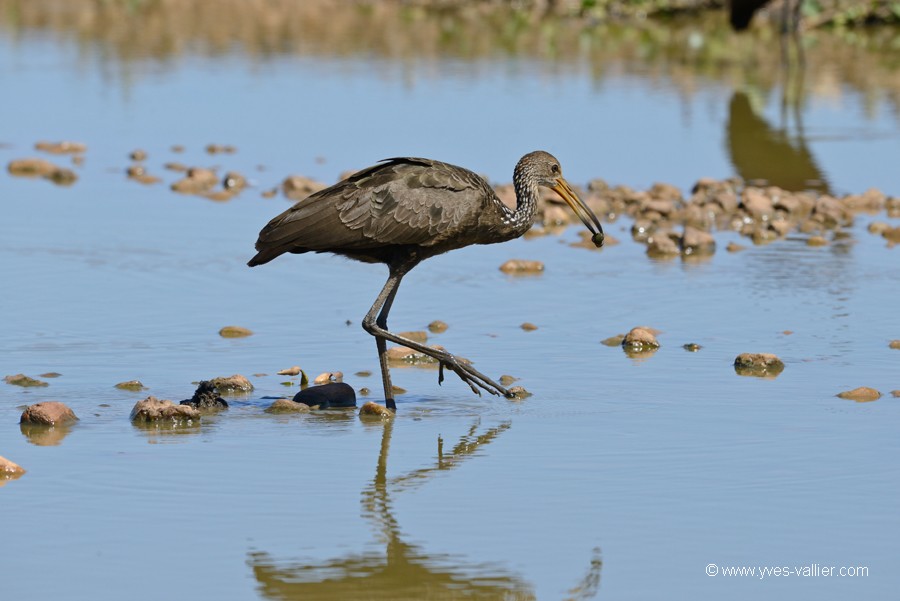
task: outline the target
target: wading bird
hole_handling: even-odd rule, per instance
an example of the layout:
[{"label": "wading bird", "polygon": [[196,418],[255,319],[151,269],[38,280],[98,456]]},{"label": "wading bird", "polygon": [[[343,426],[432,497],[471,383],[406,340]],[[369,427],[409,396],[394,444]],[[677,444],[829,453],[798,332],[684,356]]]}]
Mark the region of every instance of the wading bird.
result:
[{"label": "wading bird", "polygon": [[580,199],[563,177],[559,162],[547,152],[537,151],[523,156],[515,167],[513,180],[517,201],[514,211],[503,204],[483,178],[464,168],[424,158],[392,158],[358,172],[338,183],[311,195],[273,219],[261,230],[256,246],[257,253],[248,263],[250,267],[266,263],[285,253],[329,252],[367,263],[385,263],[389,269],[389,278],[363,321],[363,327],[376,341],[387,407],[396,411],[386,351],[388,341],[406,346],[435,359],[439,365],[439,383],[443,381],[444,367],[454,372],[479,395],[479,387],[493,394],[509,395],[508,390],[446,351],[432,348],[392,333],[387,328],[387,317],[403,276],[423,260],[467,245],[505,242],[523,235],[535,221],[540,186],[548,187],[564,199],[592,233],[594,245],[601,246],[603,241],[602,227],[596,216]]}]

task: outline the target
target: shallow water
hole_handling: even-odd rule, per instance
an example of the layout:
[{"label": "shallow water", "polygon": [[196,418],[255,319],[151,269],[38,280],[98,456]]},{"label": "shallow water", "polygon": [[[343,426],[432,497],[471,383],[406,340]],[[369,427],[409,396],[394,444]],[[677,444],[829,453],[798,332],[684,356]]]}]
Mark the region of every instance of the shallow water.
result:
[{"label": "shallow water", "polygon": [[[391,328],[410,331],[442,318],[451,328],[429,340],[474,360],[483,373],[515,375],[534,396],[519,402],[474,395],[452,375],[438,387],[436,369],[394,368],[399,413],[393,423],[370,422],[340,411],[284,416],[264,414],[271,397],[295,392],[276,371],[299,363],[310,375],[341,369],[350,385],[378,390],[377,365],[374,342],[358,325],[386,277],[385,269],[326,256],[287,257],[253,270],[246,268],[259,227],[289,204],[258,196],[293,172],[333,181],[340,172],[398,154],[433,156],[477,169],[496,181],[507,181],[517,156],[539,146],[555,152],[573,184],[599,177],[640,188],[663,180],[687,189],[701,176],[745,175],[728,150],[737,89],[728,77],[699,77],[688,95],[679,76],[659,77],[655,60],[609,57],[601,78],[592,52],[550,61],[540,54],[394,57],[360,51],[179,53],[166,58],[124,57],[102,40],[76,43],[62,32],[0,28],[0,79],[13,83],[1,96],[0,162],[31,155],[37,139],[83,141],[90,148],[71,188],[0,174],[0,265],[2,269],[0,368],[3,374],[61,372],[45,389],[0,385],[0,453],[29,471],[1,488],[4,599],[225,598],[229,599],[576,598],[881,599],[897,591],[898,404],[887,392],[900,388],[895,304],[900,288],[898,253],[865,229],[873,219],[899,224],[883,215],[859,215],[848,238],[814,249],[799,234],[758,248],[728,232],[717,232],[718,252],[706,262],[651,261],[629,237],[627,220],[605,226],[621,243],[596,252],[568,247],[578,231],[453,252],[425,263],[407,277],[392,311]],[[826,93],[812,82],[802,108],[803,144],[789,122],[794,149],[804,146],[826,187],[839,194],[874,187],[900,195],[900,177],[884,158],[898,155],[900,136],[892,88],[866,89],[817,65],[806,82],[837,81]],[[257,389],[192,430],[134,428],[127,418],[133,403],[149,394],[175,400],[189,398],[197,380],[236,373],[249,376]],[[258,185],[225,204],[173,194],[162,164],[169,160],[238,169]],[[66,401],[82,419],[71,429],[28,438],[16,423],[24,405],[47,400]],[[867,576],[706,576],[709,565],[866,567]],[[599,341],[637,325],[660,328],[661,349],[649,358],[633,359]],[[774,381],[736,376],[731,363],[740,352],[776,352],[788,366]],[[780,127],[779,86],[750,93],[765,109],[750,131],[770,137]],[[147,149],[147,167],[167,184],[146,187],[124,179],[128,151]],[[541,259],[547,270],[539,276],[510,277],[496,268],[508,258]],[[864,384],[887,394],[875,403],[854,403],[834,394]],[[230,323],[254,330],[248,339],[223,339],[216,332]],[[235,155],[206,155],[209,142],[235,144]],[[112,385],[139,378],[150,390],[131,394]],[[751,246],[741,253],[723,252],[732,239]],[[681,349],[689,341],[703,346],[696,354]]]}]

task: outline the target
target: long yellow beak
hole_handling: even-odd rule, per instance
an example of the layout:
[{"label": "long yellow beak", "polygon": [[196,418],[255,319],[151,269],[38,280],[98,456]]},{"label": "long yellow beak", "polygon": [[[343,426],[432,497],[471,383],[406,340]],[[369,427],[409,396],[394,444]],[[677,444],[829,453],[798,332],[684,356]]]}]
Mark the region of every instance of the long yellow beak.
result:
[{"label": "long yellow beak", "polygon": [[602,227],[597,217],[578,196],[564,178],[560,177],[556,179],[556,184],[551,187],[570,207],[592,233],[592,242],[598,247],[602,246],[604,238]]}]

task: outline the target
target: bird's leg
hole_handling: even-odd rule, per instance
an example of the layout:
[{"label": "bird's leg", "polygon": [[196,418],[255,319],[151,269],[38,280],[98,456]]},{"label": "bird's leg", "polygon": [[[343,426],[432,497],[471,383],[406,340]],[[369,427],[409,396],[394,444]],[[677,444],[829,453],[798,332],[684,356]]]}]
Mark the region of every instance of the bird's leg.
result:
[{"label": "bird's leg", "polygon": [[375,337],[385,395],[385,404],[387,408],[396,411],[396,406],[393,396],[393,390],[386,353],[386,340],[376,333],[376,329],[387,329],[387,316],[403,275],[408,270],[397,271],[392,268],[389,277],[381,292],[363,320],[363,328]]},{"label": "bird's leg", "polygon": [[443,379],[443,368],[446,367],[458,375],[476,394],[480,394],[479,388],[498,395],[509,396],[508,390],[471,366],[460,361],[449,352],[429,347],[387,331],[387,317],[402,278],[413,266],[406,266],[399,268],[392,268],[388,279],[382,291],[363,321],[363,328],[376,338],[387,407],[391,409],[395,409],[386,351],[386,341],[390,341],[407,347],[433,358],[439,362],[439,384]]}]

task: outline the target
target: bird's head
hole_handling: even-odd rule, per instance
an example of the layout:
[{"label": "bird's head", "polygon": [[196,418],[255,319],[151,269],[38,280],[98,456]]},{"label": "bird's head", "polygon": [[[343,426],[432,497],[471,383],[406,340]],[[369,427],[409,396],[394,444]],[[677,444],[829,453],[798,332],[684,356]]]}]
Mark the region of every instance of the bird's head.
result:
[{"label": "bird's head", "polygon": [[562,175],[562,169],[558,160],[552,155],[544,151],[536,151],[523,156],[515,168],[514,179],[524,178],[522,183],[532,182],[551,189],[559,195],[572,209],[592,234],[592,242],[598,247],[602,246],[604,238],[602,227],[598,218],[588,206],[582,201]]}]

